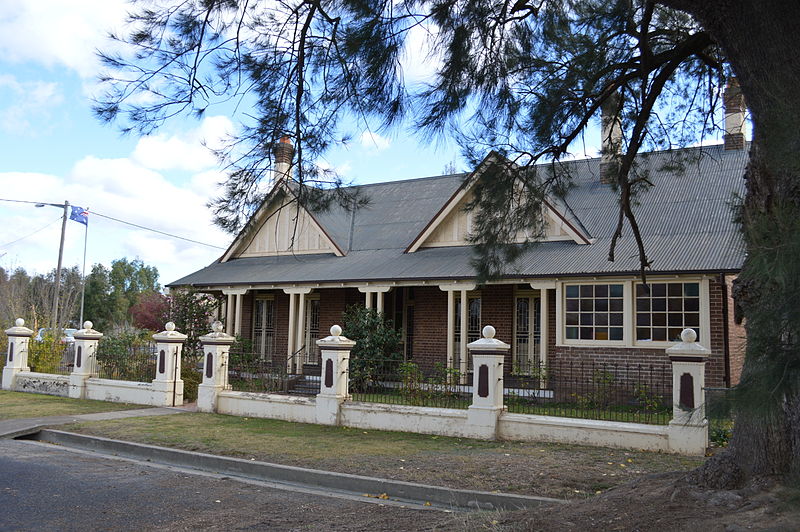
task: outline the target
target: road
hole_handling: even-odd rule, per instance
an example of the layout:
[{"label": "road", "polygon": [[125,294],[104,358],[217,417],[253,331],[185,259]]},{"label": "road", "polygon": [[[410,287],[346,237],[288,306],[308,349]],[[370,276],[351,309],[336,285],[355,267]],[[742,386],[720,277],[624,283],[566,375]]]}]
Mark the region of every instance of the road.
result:
[{"label": "road", "polygon": [[0,439],[0,531],[34,530],[38,531],[147,530],[315,530],[350,531],[459,530],[462,526],[461,516],[430,510],[420,510],[276,489],[264,485],[245,483],[223,477],[209,476],[84,453],[68,451],[53,445]]}]

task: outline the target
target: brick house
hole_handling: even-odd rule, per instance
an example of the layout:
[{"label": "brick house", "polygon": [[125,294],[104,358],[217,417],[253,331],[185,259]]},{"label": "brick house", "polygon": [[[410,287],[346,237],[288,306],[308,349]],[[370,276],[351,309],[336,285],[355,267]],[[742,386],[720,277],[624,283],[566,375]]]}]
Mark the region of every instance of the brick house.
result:
[{"label": "brick house", "polygon": [[[576,184],[563,199],[547,201],[544,216],[548,226],[544,240],[523,255],[498,280],[479,286],[469,262],[472,250],[466,241],[472,215],[464,209],[475,183],[489,165],[504,162],[501,156],[492,152],[473,172],[359,186],[370,205],[353,211],[336,208],[316,214],[286,203],[288,195],[281,180],[219,261],[172,283],[170,287],[189,286],[221,297],[227,332],[251,339],[255,350],[266,359],[287,360],[291,373],[317,373],[320,357],[314,340],[326,335],[349,305],[361,304],[381,310],[402,332],[404,357],[430,370],[437,361],[468,375],[470,369],[465,344],[478,338],[483,325],[494,325],[498,338],[512,345],[505,372],[521,373],[536,364],[572,361],[637,362],[667,367],[665,349],[673,345],[684,327],[696,329],[699,342],[711,351],[707,372],[707,386],[729,386],[738,382],[744,350],[744,331],[732,321],[731,284],[742,264],[745,250],[730,205],[735,193],[743,194],[743,174],[747,158],[740,121],[738,134],[729,132],[723,145],[644,154],[638,163],[654,186],[640,196],[635,209],[652,268],[648,275],[649,290],[640,283],[636,245],[628,230],[618,243],[615,263],[606,260],[618,209],[616,191],[601,178],[605,164],[600,158],[567,162]],[[283,143],[276,155],[276,172],[287,172],[292,147]]]}]

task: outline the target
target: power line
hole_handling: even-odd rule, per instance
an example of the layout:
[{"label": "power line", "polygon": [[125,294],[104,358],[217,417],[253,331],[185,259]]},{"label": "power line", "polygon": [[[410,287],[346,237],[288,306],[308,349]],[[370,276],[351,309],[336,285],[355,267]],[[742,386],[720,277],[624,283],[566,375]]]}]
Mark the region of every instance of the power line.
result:
[{"label": "power line", "polygon": [[61,220],[61,215],[58,218],[44,226],[27,235],[5,244],[0,245],[2,248],[10,246],[35,234],[47,228]]},{"label": "power line", "polygon": [[[217,249],[225,250],[226,248],[191,239],[151,228],[102,214],[92,210],[90,214],[105,218],[113,221],[156,233],[173,238],[182,240],[201,245]],[[0,198],[0,201],[40,205],[45,206],[63,207],[65,205],[45,202],[41,202]]]}]

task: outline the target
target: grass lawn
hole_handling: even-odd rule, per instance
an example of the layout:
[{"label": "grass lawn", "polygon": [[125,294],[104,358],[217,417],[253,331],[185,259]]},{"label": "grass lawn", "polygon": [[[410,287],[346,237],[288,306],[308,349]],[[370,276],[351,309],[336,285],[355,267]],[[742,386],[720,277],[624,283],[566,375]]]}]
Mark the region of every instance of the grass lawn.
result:
[{"label": "grass lawn", "polygon": [[144,407],[138,405],[88,400],[83,400],[29,393],[15,392],[0,390],[0,420],[11,419],[80,414],[125,410]]},{"label": "grass lawn", "polygon": [[453,487],[566,498],[587,497],[648,473],[691,469],[702,463],[702,459],[647,452],[558,444],[503,442],[490,442],[459,438],[292,423],[282,421],[198,413],[154,417],[79,423],[60,427],[65,430],[118,439],[290,465]]}]

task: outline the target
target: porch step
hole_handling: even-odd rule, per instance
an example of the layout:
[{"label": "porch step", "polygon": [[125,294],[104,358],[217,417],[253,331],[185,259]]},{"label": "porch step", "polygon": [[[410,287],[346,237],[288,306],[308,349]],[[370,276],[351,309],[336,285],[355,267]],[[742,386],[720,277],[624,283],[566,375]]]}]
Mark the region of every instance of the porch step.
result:
[{"label": "porch step", "polygon": [[292,383],[288,393],[294,395],[302,395],[309,396],[318,394],[320,390],[320,385],[319,378],[315,378],[312,376],[303,375],[296,378]]}]

